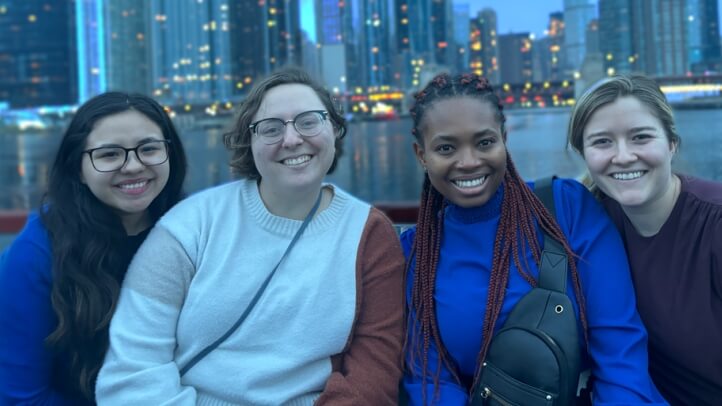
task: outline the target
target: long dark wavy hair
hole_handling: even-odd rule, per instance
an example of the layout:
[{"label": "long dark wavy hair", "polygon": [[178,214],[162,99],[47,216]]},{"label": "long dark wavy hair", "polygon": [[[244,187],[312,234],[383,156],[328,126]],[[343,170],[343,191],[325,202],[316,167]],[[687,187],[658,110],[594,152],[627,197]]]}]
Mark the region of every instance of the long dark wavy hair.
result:
[{"label": "long dark wavy hair", "polygon": [[[530,249],[536,263],[540,263],[541,251],[536,232],[536,225],[560,242],[567,253],[585,338],[587,334],[586,309],[574,255],[558,223],[519,175],[507,150],[507,168],[502,185],[503,191],[500,220],[496,233],[486,307],[482,331],[483,339],[471,388],[476,384],[503,304],[511,261],[515,264],[519,273],[533,287],[538,283],[531,274],[524,253]],[[413,250],[414,255],[408,259],[407,266],[415,259],[415,274],[412,284],[407,323],[410,327],[404,347],[410,364],[421,366],[422,382],[429,376],[428,365],[429,346],[432,341],[437,348],[437,369],[433,372],[434,398],[438,395],[440,367],[443,363],[461,385],[461,378],[443,344],[437,322],[434,295],[446,203],[443,195],[437,191],[425,174]],[[506,141],[505,117],[498,97],[487,80],[477,75],[467,74],[452,77],[445,73],[437,76],[421,91],[415,95],[415,101],[410,111],[413,121],[412,132],[417,142],[423,147],[424,143],[422,131],[425,114],[437,101],[458,97],[474,98],[488,104],[493,108],[503,136]],[[425,405],[427,400],[426,385],[422,385],[422,397]]]},{"label": "long dark wavy hair", "polygon": [[95,381],[108,347],[108,326],[118,298],[121,283],[134,252],[122,252],[127,235],[118,215],[94,196],[87,186],[80,181],[81,165],[87,139],[97,122],[106,117],[130,110],[138,111],[159,126],[165,139],[170,140],[169,151],[170,174],[166,185],[148,208],[153,223],[182,197],[182,187],[186,171],[186,158],[179,136],[163,108],[155,101],[147,96],[114,92],[108,92],[92,98],[78,109],[62,138],[49,178],[48,188],[40,211],[41,219],[48,231],[52,249],[52,266],[53,282],[50,300],[58,321],[56,329],[46,338],[46,343],[56,357],[67,361],[67,368],[60,370],[57,362],[53,368],[53,380],[76,396],[81,396],[92,402],[94,398]]}]

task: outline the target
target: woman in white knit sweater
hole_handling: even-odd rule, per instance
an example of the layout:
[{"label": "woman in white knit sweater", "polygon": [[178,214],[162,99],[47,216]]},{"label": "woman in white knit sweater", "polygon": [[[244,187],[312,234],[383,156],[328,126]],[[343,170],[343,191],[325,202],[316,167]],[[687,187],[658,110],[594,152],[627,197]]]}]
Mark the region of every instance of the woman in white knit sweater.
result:
[{"label": "woman in white knit sweater", "polygon": [[[243,103],[233,131],[226,135],[225,144],[232,152],[231,166],[243,179],[204,191],[184,200],[159,221],[131,263],[110,328],[110,348],[98,378],[96,396],[100,404],[308,405],[315,404],[395,404],[401,369],[403,256],[393,226],[380,212],[333,185],[323,183],[323,179],[336,165],[346,127],[328,92],[298,69],[285,69],[257,83]],[[238,328],[184,374],[186,365],[234,324],[278,262],[304,219],[319,199],[318,209],[302,235],[278,267],[265,290]]]}]

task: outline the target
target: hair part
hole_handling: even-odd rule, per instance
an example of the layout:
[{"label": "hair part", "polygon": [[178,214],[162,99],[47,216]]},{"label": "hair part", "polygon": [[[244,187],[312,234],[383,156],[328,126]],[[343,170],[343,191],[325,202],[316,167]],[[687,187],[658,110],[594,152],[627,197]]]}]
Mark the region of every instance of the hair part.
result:
[{"label": "hair part", "polygon": [[131,110],[139,112],[159,126],[165,139],[169,140],[169,178],[164,188],[148,208],[153,223],[181,198],[187,163],[182,143],[170,119],[162,107],[148,96],[118,92],[107,92],[90,99],[77,110],[63,136],[49,176],[48,186],[40,212],[41,220],[47,229],[52,248],[52,267],[53,279],[50,302],[58,320],[57,328],[46,338],[46,343],[56,356],[69,360],[69,370],[53,371],[53,379],[61,381],[76,395],[93,401],[95,381],[108,346],[108,326],[118,298],[121,283],[134,252],[120,252],[127,236],[120,217],[110,208],[99,200],[81,180],[82,160],[88,137],[98,122],[104,118]]},{"label": "hair part", "polygon": [[681,140],[675,124],[673,111],[666,97],[656,82],[651,78],[641,75],[619,75],[603,79],[593,85],[580,97],[572,111],[567,131],[567,143],[584,157],[584,131],[594,113],[601,108],[610,104],[623,97],[633,97],[649,109],[652,114],[661,122],[669,143],[677,147],[681,144]]},{"label": "hair part", "polygon": [[230,165],[234,173],[244,178],[256,180],[262,178],[257,168],[254,160],[251,147],[253,134],[249,128],[268,91],[278,86],[289,84],[298,84],[310,87],[317,95],[327,111],[335,133],[335,154],[331,165],[327,173],[331,173],[335,170],[338,160],[344,151],[342,141],[347,131],[346,122],[341,109],[337,102],[325,88],[302,69],[295,67],[286,67],[270,75],[255,84],[245,99],[241,104],[232,130],[224,135],[224,144],[231,152]]},{"label": "hair part", "polygon": [[[507,168],[501,188],[503,193],[500,218],[495,238],[487,300],[482,331],[483,341],[478,356],[472,387],[478,380],[481,370],[481,365],[486,356],[504,300],[512,260],[520,275],[533,287],[538,283],[530,273],[530,266],[526,260],[526,252],[530,250],[536,263],[540,263],[541,250],[537,236],[537,226],[560,242],[568,256],[570,271],[579,308],[582,327],[588,344],[587,332],[586,307],[574,255],[565,236],[555,219],[521,178],[507,151]],[[437,369],[432,372],[434,387],[433,400],[438,396],[441,366],[445,365],[460,384],[461,377],[442,341],[436,318],[435,299],[436,272],[439,259],[446,203],[443,195],[435,189],[429,178],[425,175],[415,238],[411,255],[408,260],[407,270],[411,261],[415,261],[414,276],[408,308],[408,321],[409,329],[404,346],[406,354],[410,354],[408,361],[415,365],[420,364],[423,382],[429,375],[428,364],[429,348],[432,341],[437,349]],[[441,74],[435,78],[421,91],[417,93],[411,111],[413,122],[413,133],[418,143],[423,142],[422,129],[425,112],[439,100],[457,97],[471,97],[488,102],[496,111],[496,115],[505,137],[503,108],[488,80],[470,73],[451,78],[448,74]],[[423,404],[427,403],[426,385],[422,389]]]}]

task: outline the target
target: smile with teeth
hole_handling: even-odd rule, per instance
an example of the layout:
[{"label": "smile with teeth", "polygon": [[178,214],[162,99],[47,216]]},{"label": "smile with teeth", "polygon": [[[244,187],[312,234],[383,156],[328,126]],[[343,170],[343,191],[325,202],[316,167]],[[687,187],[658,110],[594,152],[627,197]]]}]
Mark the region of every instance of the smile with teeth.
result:
[{"label": "smile with teeth", "polygon": [[633,180],[639,178],[644,175],[647,171],[634,171],[632,172],[619,172],[611,174],[612,177],[617,180]]},{"label": "smile with teeth", "polygon": [[464,180],[454,180],[453,182],[457,187],[462,188],[470,188],[478,186],[482,184],[486,178],[488,176],[482,176],[482,177],[474,179]]},{"label": "smile with teeth", "polygon": [[148,183],[148,179],[143,181],[136,182],[134,183],[122,184],[118,185],[118,187],[125,190],[129,190],[138,189],[143,187]]},{"label": "smile with teeth", "polygon": [[287,166],[295,166],[300,165],[307,162],[311,159],[311,155],[303,155],[301,156],[285,159],[281,162]]}]

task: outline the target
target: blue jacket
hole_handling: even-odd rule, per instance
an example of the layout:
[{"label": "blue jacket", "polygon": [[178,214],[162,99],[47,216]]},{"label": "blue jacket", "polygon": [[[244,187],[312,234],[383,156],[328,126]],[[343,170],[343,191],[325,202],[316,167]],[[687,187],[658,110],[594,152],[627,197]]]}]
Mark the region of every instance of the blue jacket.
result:
[{"label": "blue jacket", "polygon": [[[647,372],[647,335],[636,309],[635,297],[626,256],[619,235],[601,207],[583,185],[571,180],[556,180],[553,185],[557,220],[573,251],[578,255],[577,266],[586,303],[589,332],[589,366],[595,379],[593,391],[595,404],[665,403],[654,386]],[[449,204],[446,209],[435,286],[436,317],[442,340],[463,381],[471,382],[482,342],[482,332],[495,237],[500,216],[503,191],[501,186],[491,200],[481,207],[465,208]],[[427,381],[422,383],[419,365],[410,364],[416,373],[406,371],[404,384],[413,405],[420,405],[422,385],[427,385],[427,400],[433,395],[433,376],[437,366],[436,358],[437,350],[432,342],[428,357]],[[523,278],[511,261],[507,290],[501,312],[495,326],[495,333],[502,327],[515,304],[532,288]],[[438,405],[466,405],[469,389],[456,382],[448,368],[442,365],[440,377],[440,396]],[[412,248],[416,227],[401,234],[402,245],[407,258]],[[407,285],[407,301],[409,301],[416,259],[412,259]],[[538,270],[530,251],[526,255],[531,274],[537,277]],[[577,317],[579,312],[570,275],[567,290],[574,304]],[[541,231],[537,229],[539,241],[543,241]],[[580,342],[584,343],[580,324]]]}]

